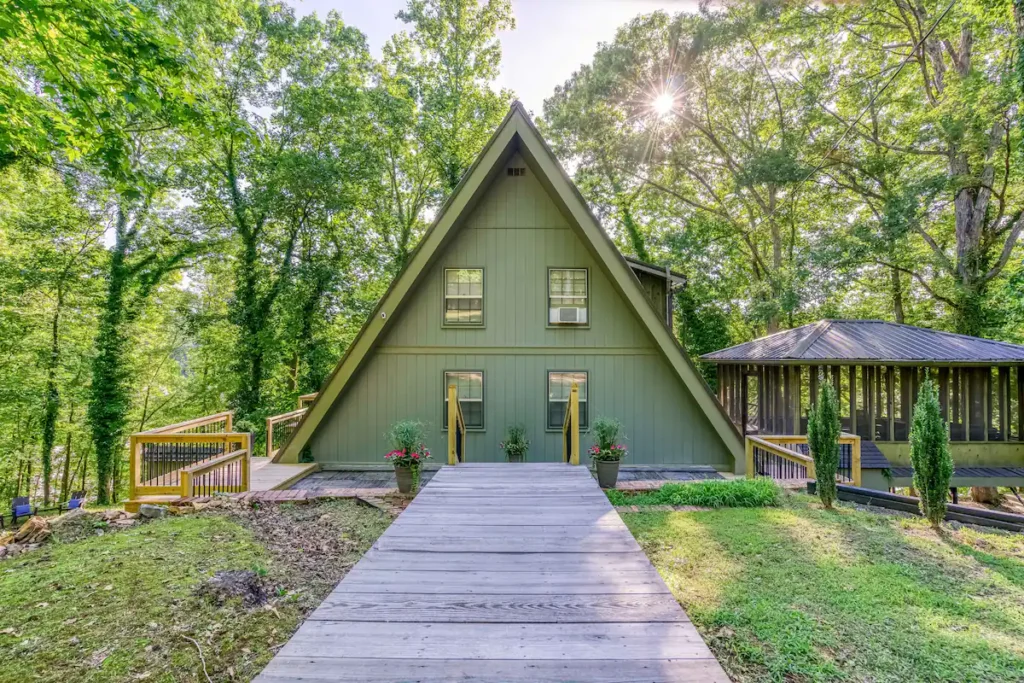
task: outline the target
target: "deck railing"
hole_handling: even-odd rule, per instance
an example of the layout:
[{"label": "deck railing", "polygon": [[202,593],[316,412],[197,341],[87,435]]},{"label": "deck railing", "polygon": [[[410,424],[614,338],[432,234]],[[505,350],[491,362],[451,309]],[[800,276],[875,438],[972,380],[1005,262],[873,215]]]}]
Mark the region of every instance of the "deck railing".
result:
[{"label": "deck railing", "polygon": [[241,457],[236,452],[243,451],[245,460],[244,467],[246,474],[238,479],[248,485],[248,461],[251,451],[251,441],[249,433],[231,433],[233,415],[230,411],[133,434],[129,437],[130,461],[130,497],[153,495],[181,495],[184,473],[220,460],[226,455],[234,455],[233,461]]},{"label": "deck railing", "polygon": [[461,405],[458,399],[456,384],[449,384],[448,389],[447,427],[448,433],[448,465],[454,465],[464,462],[465,458],[466,427]]},{"label": "deck railing", "polygon": [[216,493],[238,493],[248,491],[250,474],[249,459],[249,444],[247,438],[243,448],[222,455],[205,462],[183,469],[180,476],[180,493],[181,497],[206,496]]},{"label": "deck railing", "polygon": [[580,461],[580,433],[579,410],[579,394],[578,383],[572,382],[562,429],[563,435],[563,461],[573,465],[578,465]]},{"label": "deck railing", "polygon": [[304,407],[294,411],[266,418],[266,457],[273,458],[281,447],[286,443],[308,409]]},{"label": "deck railing", "polygon": [[[813,459],[810,454],[807,436],[791,435],[778,436],[774,435],[763,435],[757,436],[747,435],[746,440],[747,477],[766,476],[779,480],[789,480],[812,479],[816,477]],[[860,436],[844,433],[839,438],[840,459],[836,477],[839,482],[860,486],[862,480]]]},{"label": "deck railing", "polygon": [[308,408],[315,400],[318,395],[318,391],[313,393],[307,394],[299,396],[298,399],[297,408],[301,410],[301,409]]}]

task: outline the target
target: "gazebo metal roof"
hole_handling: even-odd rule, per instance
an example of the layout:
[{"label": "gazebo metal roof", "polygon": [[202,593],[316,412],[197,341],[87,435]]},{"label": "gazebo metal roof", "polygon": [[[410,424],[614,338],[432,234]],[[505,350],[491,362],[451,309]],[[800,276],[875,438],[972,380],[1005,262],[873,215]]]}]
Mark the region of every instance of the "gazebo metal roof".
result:
[{"label": "gazebo metal roof", "polygon": [[704,355],[701,360],[719,363],[851,364],[899,364],[914,363],[922,365],[1024,363],[1024,346],[878,320],[823,320]]}]

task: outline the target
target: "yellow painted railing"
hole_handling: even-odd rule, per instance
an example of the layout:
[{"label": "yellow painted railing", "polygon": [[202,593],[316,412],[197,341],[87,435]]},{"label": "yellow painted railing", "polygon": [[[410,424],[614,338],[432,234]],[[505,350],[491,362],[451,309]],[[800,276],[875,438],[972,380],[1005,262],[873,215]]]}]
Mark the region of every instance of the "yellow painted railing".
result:
[{"label": "yellow painted railing", "polygon": [[251,454],[250,434],[231,432],[233,413],[225,412],[133,434],[129,438],[130,460],[129,495],[133,500],[140,496],[163,495],[181,495],[184,480],[198,468],[202,475],[205,466],[225,462],[233,462],[244,457],[244,463],[238,465],[238,485],[248,486],[249,458]]},{"label": "yellow painted railing", "polygon": [[294,411],[266,418],[266,457],[273,458],[283,444],[290,436],[309,408],[304,407]]},{"label": "yellow painted railing", "polygon": [[[747,435],[746,440],[746,469],[747,477],[766,476],[781,480],[792,479],[815,479],[814,461],[810,454],[807,435]],[[860,487],[862,480],[861,453],[861,437],[843,432],[839,437],[840,457],[840,465],[837,474],[838,481]]]},{"label": "yellow painted railing", "polygon": [[578,465],[580,461],[580,433],[579,410],[579,393],[578,384],[574,381],[571,386],[569,400],[566,407],[566,411],[563,423],[563,461],[573,465]]},{"label": "yellow painted railing", "polygon": [[249,443],[246,437],[243,448],[230,452],[207,461],[183,469],[180,474],[180,493],[181,497],[206,496],[216,493],[241,493],[249,490],[250,478]]},{"label": "yellow painted railing", "polygon": [[447,425],[448,435],[448,465],[456,465],[465,461],[466,450],[466,428],[463,414],[457,394],[457,388],[455,384],[449,384],[448,391]]}]

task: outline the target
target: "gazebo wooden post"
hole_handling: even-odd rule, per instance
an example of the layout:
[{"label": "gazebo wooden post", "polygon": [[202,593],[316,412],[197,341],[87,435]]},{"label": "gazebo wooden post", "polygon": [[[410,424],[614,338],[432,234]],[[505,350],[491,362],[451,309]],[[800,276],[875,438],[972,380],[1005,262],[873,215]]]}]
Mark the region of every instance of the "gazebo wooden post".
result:
[{"label": "gazebo wooden post", "polygon": [[866,375],[865,378],[865,399],[867,423],[864,438],[873,439],[875,432],[875,402],[876,372],[877,368],[874,366],[864,366]]},{"label": "gazebo wooden post", "polygon": [[998,367],[998,374],[999,410],[999,427],[1000,435],[999,440],[1004,441],[1008,441],[1009,431],[1009,422],[1007,412],[1009,404],[1009,367]]},{"label": "gazebo wooden post", "polygon": [[813,409],[816,406],[818,398],[819,382],[819,366],[809,366],[809,407]]},{"label": "gazebo wooden post", "polygon": [[886,374],[886,394],[888,425],[888,440],[895,441],[894,427],[895,429],[895,417],[894,413],[895,399],[894,395],[895,381],[895,366],[888,366]]},{"label": "gazebo wooden post", "polygon": [[802,421],[802,368],[799,366],[791,366],[792,377],[791,384],[793,391],[791,407],[792,411],[792,416],[793,434],[798,435],[802,433],[801,425]]},{"label": "gazebo wooden post", "polygon": [[850,434],[857,434],[857,393],[856,388],[857,382],[856,378],[857,372],[857,365],[849,365],[849,399],[850,421]]},{"label": "gazebo wooden post", "polygon": [[1017,419],[1018,423],[1017,436],[1018,440],[1024,442],[1024,365],[1018,365],[1016,368],[1017,392],[1017,402],[1018,412]]}]

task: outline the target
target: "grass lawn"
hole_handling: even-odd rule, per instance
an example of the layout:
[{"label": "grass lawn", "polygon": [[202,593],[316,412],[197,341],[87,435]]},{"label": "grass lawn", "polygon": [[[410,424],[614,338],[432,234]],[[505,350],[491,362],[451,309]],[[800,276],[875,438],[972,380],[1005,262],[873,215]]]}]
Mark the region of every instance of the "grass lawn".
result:
[{"label": "grass lawn", "polygon": [[[259,672],[312,608],[385,529],[390,519],[381,512],[345,500],[315,504],[270,506],[262,510],[214,512],[157,520],[122,531],[66,542],[56,541],[41,549],[0,563],[0,681],[205,681],[199,647],[212,681],[247,681]],[[264,606],[246,607],[238,597],[221,605],[196,590],[218,570],[253,570],[261,577],[271,598]]]},{"label": "grass lawn", "polygon": [[734,681],[1024,681],[1024,536],[962,527],[936,534],[920,519],[862,511],[845,504],[835,512],[824,511],[816,499],[791,493],[775,508],[739,508],[700,512],[626,513],[623,518]]}]

